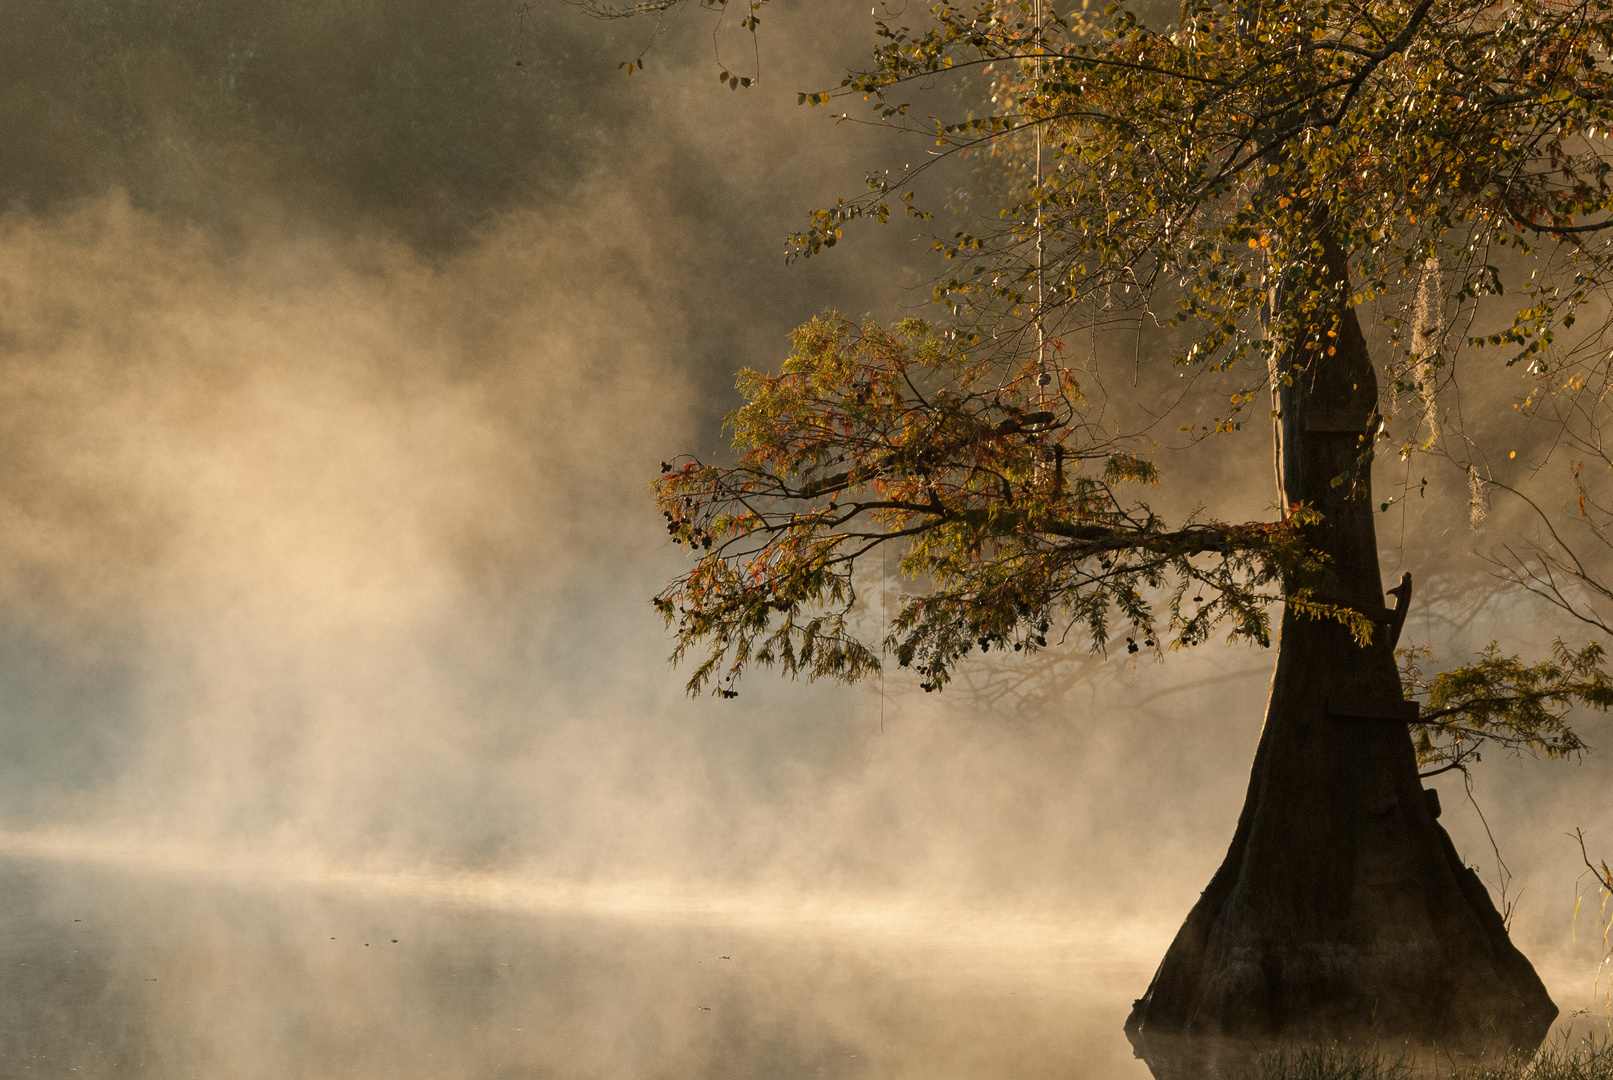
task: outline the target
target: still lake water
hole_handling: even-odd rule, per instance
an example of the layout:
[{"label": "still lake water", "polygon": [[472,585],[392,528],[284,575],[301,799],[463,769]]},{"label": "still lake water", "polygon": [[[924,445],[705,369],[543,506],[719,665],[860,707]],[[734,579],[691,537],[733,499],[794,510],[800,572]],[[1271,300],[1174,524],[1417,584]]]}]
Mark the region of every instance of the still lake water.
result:
[{"label": "still lake water", "polygon": [[705,917],[539,912],[291,884],[208,882],[205,875],[161,873],[35,858],[0,857],[0,966],[0,1074],[6,1077],[291,1080],[353,1077],[404,1080],[851,1078],[1077,1078],[1143,1080],[1149,1073],[1132,1055],[1120,1025],[1156,961],[1155,943],[1124,948],[1059,941],[951,940],[945,932],[887,933],[864,926]]}]

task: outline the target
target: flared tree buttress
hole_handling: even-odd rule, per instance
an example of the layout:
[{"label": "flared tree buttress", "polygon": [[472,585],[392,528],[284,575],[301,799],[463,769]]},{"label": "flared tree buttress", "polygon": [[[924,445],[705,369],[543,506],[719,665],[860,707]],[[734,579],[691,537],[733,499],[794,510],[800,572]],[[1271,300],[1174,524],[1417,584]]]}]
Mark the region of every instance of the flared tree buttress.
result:
[{"label": "flared tree buttress", "polygon": [[[1373,1038],[1534,1050],[1558,1012],[1530,963],[1511,943],[1502,919],[1477,875],[1462,863],[1420,783],[1409,727],[1417,706],[1403,699],[1389,631],[1373,521],[1369,458],[1377,401],[1376,377],[1355,314],[1335,288],[1339,300],[1313,319],[1314,334],[1283,349],[1272,366],[1278,407],[1278,487],[1287,505],[1306,503],[1324,514],[1311,533],[1312,547],[1327,557],[1320,599],[1348,606],[1379,621],[1372,645],[1361,647],[1340,624],[1285,610],[1269,703],[1242,813],[1225,860],[1193,908],[1125,1027],[1134,1044],[1149,1061],[1174,1036],[1223,1036],[1244,1039]],[[1339,283],[1348,280],[1343,257],[1329,244],[1323,271]]]}]

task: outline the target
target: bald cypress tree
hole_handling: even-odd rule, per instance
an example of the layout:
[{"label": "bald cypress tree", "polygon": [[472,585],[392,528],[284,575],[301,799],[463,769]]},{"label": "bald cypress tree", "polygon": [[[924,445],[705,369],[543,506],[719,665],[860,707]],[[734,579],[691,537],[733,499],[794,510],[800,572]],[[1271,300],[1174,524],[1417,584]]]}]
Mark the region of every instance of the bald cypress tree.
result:
[{"label": "bald cypress tree", "polygon": [[[1126,1024],[1138,1050],[1153,1057],[1178,1036],[1389,1037],[1535,1047],[1557,1011],[1477,876],[1460,861],[1420,783],[1419,768],[1463,765],[1486,740],[1559,756],[1583,748],[1563,719],[1574,703],[1606,709],[1613,695],[1595,643],[1529,663],[1493,652],[1431,678],[1400,670],[1394,649],[1413,591],[1408,577],[1387,596],[1378,561],[1371,465],[1380,452],[1439,453],[1472,470],[1472,452],[1442,444],[1440,397],[1458,370],[1535,372],[1541,394],[1571,365],[1606,376],[1607,357],[1575,349],[1613,274],[1607,127],[1613,120],[1613,13],[1607,0],[1283,0],[1255,5],[1189,0],[1167,25],[1152,25],[1126,4],[1074,11],[1028,1],[935,6],[906,25],[878,17],[872,64],[802,104],[867,103],[883,123],[932,137],[938,157],[976,154],[979,214],[934,241],[954,269],[936,282],[937,317],[885,327],[828,314],[801,328],[779,373],[742,372],[731,462],[669,461],[656,489],[669,532],[696,560],[654,600],[693,666],[689,689],[733,696],[739,675],[757,663],[795,675],[857,679],[879,670],[882,642],[859,635],[857,568],[889,544],[910,587],[882,634],[890,655],[938,691],[973,650],[1033,652],[1075,632],[1100,649],[1157,650],[1198,645],[1219,633],[1267,644],[1280,607],[1277,666],[1246,801],[1229,849]],[[1160,474],[1147,439],[1101,420],[1102,395],[1063,359],[1067,337],[1128,318],[1158,325],[1138,363],[1222,388],[1223,408],[1182,430],[1207,441],[1270,425],[1276,499],[1267,519],[1221,520],[1214,509],[1172,522],[1147,499]],[[822,253],[858,218],[932,217],[922,206],[920,169],[875,175],[866,194],[818,212],[794,242],[800,255]],[[912,103],[952,79],[959,116],[935,118]],[[1463,333],[1458,314],[1505,311],[1490,333]]]}]

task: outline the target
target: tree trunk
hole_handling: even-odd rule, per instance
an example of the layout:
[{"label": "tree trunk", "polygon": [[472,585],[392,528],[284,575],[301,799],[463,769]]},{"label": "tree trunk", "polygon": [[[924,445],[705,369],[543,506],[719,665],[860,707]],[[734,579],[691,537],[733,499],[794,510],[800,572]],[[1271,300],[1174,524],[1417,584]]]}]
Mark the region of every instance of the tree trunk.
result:
[{"label": "tree trunk", "polygon": [[[1305,320],[1320,348],[1292,341],[1273,369],[1279,383],[1278,484],[1286,504],[1307,503],[1325,515],[1311,535],[1329,570],[1317,596],[1381,619],[1369,647],[1356,644],[1345,627],[1285,610],[1270,699],[1244,806],[1227,857],[1192,910],[1125,1026],[1135,1047],[1161,1077],[1203,1065],[1214,1036],[1245,1040],[1363,1039],[1534,1050],[1558,1012],[1528,960],[1511,943],[1503,921],[1475,872],[1463,865],[1421,786],[1408,726],[1417,706],[1402,699],[1378,563],[1370,485],[1371,422],[1378,404],[1375,374],[1355,315],[1348,305],[1347,264],[1335,247],[1325,243],[1326,257],[1312,275],[1325,299]],[[1278,294],[1273,308],[1293,300]]]}]

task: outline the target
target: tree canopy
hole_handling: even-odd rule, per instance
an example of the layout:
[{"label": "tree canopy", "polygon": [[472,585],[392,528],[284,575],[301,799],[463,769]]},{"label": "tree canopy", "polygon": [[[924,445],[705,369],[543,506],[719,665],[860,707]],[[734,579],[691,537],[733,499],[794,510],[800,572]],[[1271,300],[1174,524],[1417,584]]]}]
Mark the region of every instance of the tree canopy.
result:
[{"label": "tree canopy", "polygon": [[[1149,368],[1219,389],[1220,409],[1180,427],[1184,439],[1222,438],[1253,422],[1283,426],[1301,373],[1317,370],[1367,324],[1386,392],[1340,387],[1333,411],[1312,402],[1306,425],[1355,437],[1353,463],[1327,480],[1340,494],[1366,498],[1365,476],[1379,451],[1439,456],[1486,485],[1486,450],[1453,405],[1459,371],[1517,369],[1535,380],[1523,404],[1591,443],[1613,359],[1606,342],[1613,206],[1607,128],[1613,121],[1613,0],[1284,0],[1244,5],[1188,0],[1171,20],[1129,3],[1097,9],[1018,0],[885,9],[871,63],[834,89],[800,94],[803,105],[855,102],[879,122],[934,142],[923,165],[873,174],[864,193],[816,212],[792,245],[801,257],[835,246],[855,220],[925,219],[949,268],[935,282],[936,317],[886,327],[827,314],[800,328],[780,373],[742,372],[743,407],[731,415],[735,460],[666,462],[655,491],[670,534],[698,557],[654,602],[677,633],[676,657],[698,656],[688,689],[731,695],[742,671],[759,662],[795,674],[856,679],[879,668],[880,651],[856,617],[859,577],[871,553],[894,543],[906,592],[882,643],[934,690],[972,649],[1033,651],[1074,632],[1102,650],[1124,635],[1128,651],[1197,645],[1217,633],[1267,643],[1271,603],[1346,624],[1361,643],[1394,631],[1394,613],[1339,599],[1319,504],[1281,501],[1266,520],[1221,521],[1214,504],[1172,522],[1147,497],[1160,472],[1147,431],[1123,429],[1105,409],[1106,392],[1065,358],[1072,335],[1125,323],[1149,330]],[[1583,748],[1562,720],[1570,704],[1613,704],[1600,648],[1559,645],[1537,664],[1491,651],[1469,666],[1427,678],[1408,654],[1406,685],[1428,699],[1423,759],[1460,764],[1485,738],[1556,755]],[[971,191],[948,207],[926,206],[925,172],[975,162]],[[1520,559],[1523,583],[1550,563]],[[745,18],[754,33],[761,5],[751,0]]]}]

